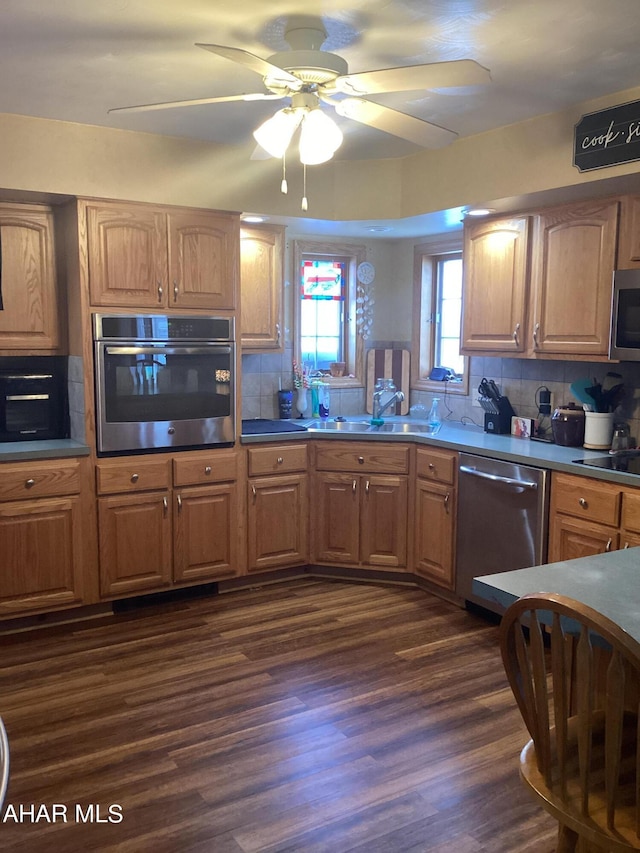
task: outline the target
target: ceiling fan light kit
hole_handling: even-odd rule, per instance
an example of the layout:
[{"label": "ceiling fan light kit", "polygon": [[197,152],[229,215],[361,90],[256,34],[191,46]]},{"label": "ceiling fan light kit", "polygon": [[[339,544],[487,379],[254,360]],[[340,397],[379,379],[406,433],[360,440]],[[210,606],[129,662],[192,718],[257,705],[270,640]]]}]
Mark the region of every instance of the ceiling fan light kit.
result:
[{"label": "ceiling fan light kit", "polygon": [[271,156],[283,159],[296,131],[300,127],[300,159],[304,166],[320,164],[331,159],[342,143],[342,133],[339,127],[320,107],[321,102],[330,106],[341,116],[409,141],[424,148],[438,148],[458,138],[456,132],[419,118],[368,100],[367,95],[392,92],[438,90],[443,88],[483,85],[490,82],[489,71],[474,61],[467,59],[369,71],[349,74],[347,62],[339,55],[320,49],[328,36],[320,16],[293,15],[288,18],[284,36],[291,49],[264,59],[241,48],[210,44],[196,44],[201,48],[235,62],[260,75],[267,91],[119,108],[108,112],[129,112],[238,101],[291,99],[290,105],[281,109],[254,131],[254,136],[260,146]]}]

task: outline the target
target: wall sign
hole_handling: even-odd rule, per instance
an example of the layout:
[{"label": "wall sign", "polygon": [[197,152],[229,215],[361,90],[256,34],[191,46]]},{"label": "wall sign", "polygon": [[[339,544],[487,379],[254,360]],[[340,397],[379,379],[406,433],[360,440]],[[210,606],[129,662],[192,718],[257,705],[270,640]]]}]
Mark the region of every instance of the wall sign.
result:
[{"label": "wall sign", "polygon": [[634,101],[605,110],[585,115],[575,126],[574,153],[574,164],[581,172],[634,161],[640,160],[640,101]]}]

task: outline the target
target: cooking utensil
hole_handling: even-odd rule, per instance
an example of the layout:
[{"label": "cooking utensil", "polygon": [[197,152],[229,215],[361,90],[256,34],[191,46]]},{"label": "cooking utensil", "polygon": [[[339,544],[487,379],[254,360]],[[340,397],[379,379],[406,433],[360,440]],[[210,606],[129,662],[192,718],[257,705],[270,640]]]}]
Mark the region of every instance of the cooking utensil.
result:
[{"label": "cooking utensil", "polygon": [[588,378],[587,378],[577,380],[571,384],[570,389],[571,392],[578,402],[589,407],[589,410],[593,410],[594,404],[593,398],[587,393],[587,389],[592,385],[592,381]]}]

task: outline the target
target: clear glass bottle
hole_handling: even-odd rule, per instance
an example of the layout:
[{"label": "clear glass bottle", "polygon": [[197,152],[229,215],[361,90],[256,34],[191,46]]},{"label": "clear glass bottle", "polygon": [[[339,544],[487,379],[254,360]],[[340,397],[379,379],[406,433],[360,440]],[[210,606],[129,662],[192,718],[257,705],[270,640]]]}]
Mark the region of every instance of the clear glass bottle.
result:
[{"label": "clear glass bottle", "polygon": [[434,430],[434,431],[441,426],[441,419],[438,406],[439,402],[439,398],[433,398],[431,406],[427,419],[428,426]]}]

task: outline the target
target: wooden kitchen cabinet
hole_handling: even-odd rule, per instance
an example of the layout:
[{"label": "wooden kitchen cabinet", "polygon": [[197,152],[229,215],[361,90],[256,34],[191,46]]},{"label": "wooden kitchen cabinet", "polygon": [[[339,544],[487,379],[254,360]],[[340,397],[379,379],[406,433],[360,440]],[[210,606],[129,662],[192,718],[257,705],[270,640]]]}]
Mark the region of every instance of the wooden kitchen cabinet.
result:
[{"label": "wooden kitchen cabinet", "polygon": [[455,589],[455,550],[457,491],[456,485],[457,467],[457,453],[431,448],[417,448],[416,455],[415,511],[414,536],[414,571],[422,577],[449,590]]},{"label": "wooden kitchen cabinet", "polygon": [[61,340],[55,259],[53,214],[50,208],[44,206],[0,203],[0,329],[0,351],[37,351],[54,352],[59,348]]},{"label": "wooden kitchen cabinet", "polygon": [[[484,354],[603,360],[608,357],[612,280],[616,262],[619,201],[615,199],[554,207],[540,211],[530,217],[502,218],[468,226],[465,232],[462,350],[465,355]],[[531,220],[530,263],[527,262],[527,222]]]},{"label": "wooden kitchen cabinet", "polygon": [[236,214],[163,208],[124,203],[99,202],[86,204],[90,302],[95,307],[128,307],[134,309],[177,308],[181,309],[230,310],[235,309],[237,284],[239,273],[239,220]]},{"label": "wooden kitchen cabinet", "polygon": [[624,196],[621,200],[617,263],[617,269],[629,269],[640,268],[640,196]]},{"label": "wooden kitchen cabinet", "polygon": [[623,490],[619,485],[589,478],[554,472],[552,477],[548,561],[555,562],[617,550],[620,544],[620,527]]},{"label": "wooden kitchen cabinet", "polygon": [[298,444],[282,445],[272,444],[249,448],[247,452],[248,482],[247,490],[248,572],[257,572],[307,564],[309,554],[308,544],[309,510],[307,463],[307,446],[302,442]]},{"label": "wooden kitchen cabinet", "polygon": [[475,353],[498,351],[504,353],[523,353],[526,348],[526,328],[529,286],[530,216],[523,216],[469,223],[465,226],[463,262],[464,273],[461,351]]},{"label": "wooden kitchen cabinet", "polygon": [[353,566],[405,571],[407,564],[407,524],[409,449],[406,445],[331,441],[317,444],[314,481],[312,562]]},{"label": "wooden kitchen cabinet", "polygon": [[100,574],[100,590],[103,597],[145,592],[197,582],[209,582],[230,577],[238,573],[238,546],[239,512],[237,492],[237,454],[230,450],[215,450],[210,452],[190,451],[175,457],[128,457],[124,459],[100,461],[96,468],[98,503]]},{"label": "wooden kitchen cabinet", "polygon": [[240,232],[240,247],[241,269],[240,278],[242,333],[241,337],[243,352],[284,351],[283,321],[284,257],[285,226],[264,225],[247,227],[243,225]]},{"label": "wooden kitchen cabinet", "polygon": [[16,616],[76,606],[84,603],[85,589],[83,550],[83,517],[80,493],[80,462],[75,459],[54,459],[0,464],[0,551],[2,567],[0,574],[0,616]]}]

